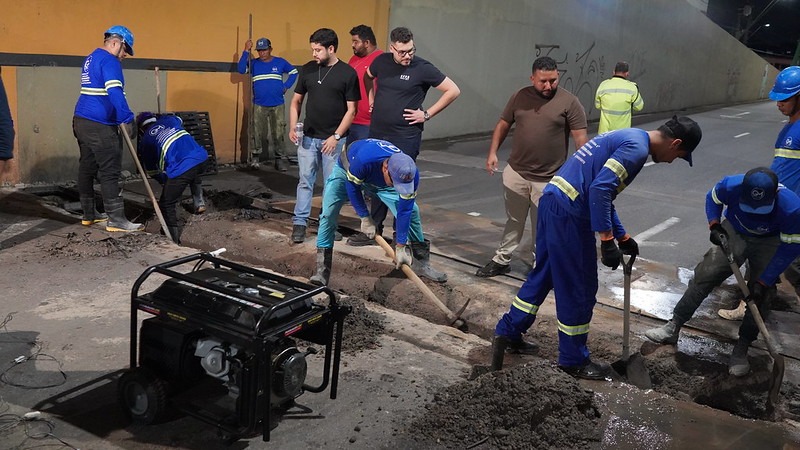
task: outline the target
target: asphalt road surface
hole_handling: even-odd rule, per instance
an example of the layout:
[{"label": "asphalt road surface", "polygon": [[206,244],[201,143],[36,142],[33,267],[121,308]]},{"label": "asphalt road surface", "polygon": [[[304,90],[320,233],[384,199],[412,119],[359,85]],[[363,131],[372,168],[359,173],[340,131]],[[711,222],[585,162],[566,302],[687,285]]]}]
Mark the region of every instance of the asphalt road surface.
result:
[{"label": "asphalt road surface", "polygon": [[[706,192],[725,175],[745,172],[753,167],[770,165],[773,157],[774,145],[778,133],[787,120],[777,109],[774,102],[768,101],[710,110],[688,115],[699,123],[703,132],[703,139],[693,155],[693,168],[680,158],[671,164],[655,164],[650,161],[633,183],[615,201],[617,212],[626,228],[639,242],[642,258],[692,269],[710,246],[704,207]],[[422,177],[420,199],[427,204],[487,218],[501,225],[506,221],[502,197],[502,181],[500,172],[491,177],[485,170],[485,161],[490,140],[487,136],[473,139],[433,141],[424,143],[418,162]],[[510,152],[511,142],[510,136],[501,147],[498,156],[503,168]],[[646,130],[656,129],[665,119],[636,125]]]}]

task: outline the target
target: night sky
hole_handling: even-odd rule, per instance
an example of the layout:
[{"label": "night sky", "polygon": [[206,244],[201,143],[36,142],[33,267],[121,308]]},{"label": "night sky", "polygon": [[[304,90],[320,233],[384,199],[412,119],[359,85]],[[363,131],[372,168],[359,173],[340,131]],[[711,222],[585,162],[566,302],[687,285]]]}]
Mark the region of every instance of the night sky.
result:
[{"label": "night sky", "polygon": [[[750,30],[751,35],[747,45],[754,50],[792,57],[800,39],[800,0],[777,0],[769,10],[753,24]],[[773,0],[709,0],[707,17],[732,34],[746,22],[739,19],[744,6],[748,4],[752,7],[751,19],[755,19]]]}]

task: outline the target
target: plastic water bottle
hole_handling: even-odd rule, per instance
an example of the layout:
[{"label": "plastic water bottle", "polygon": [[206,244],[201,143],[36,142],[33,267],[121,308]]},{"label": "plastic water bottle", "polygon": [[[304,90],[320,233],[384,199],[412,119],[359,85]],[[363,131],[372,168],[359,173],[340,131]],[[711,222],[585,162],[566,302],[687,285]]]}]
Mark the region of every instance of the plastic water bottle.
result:
[{"label": "plastic water bottle", "polygon": [[299,146],[301,143],[304,133],[303,135],[304,126],[303,122],[297,122],[295,127],[295,131],[297,138],[297,145]]}]

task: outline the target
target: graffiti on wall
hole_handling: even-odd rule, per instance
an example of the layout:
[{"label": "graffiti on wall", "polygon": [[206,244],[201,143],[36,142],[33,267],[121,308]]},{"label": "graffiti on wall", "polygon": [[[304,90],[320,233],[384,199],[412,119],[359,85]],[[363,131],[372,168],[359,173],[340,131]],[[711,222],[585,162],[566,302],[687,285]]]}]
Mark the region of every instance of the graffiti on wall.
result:
[{"label": "graffiti on wall", "polygon": [[574,53],[567,49],[563,49],[557,44],[535,44],[536,53],[535,57],[548,56],[554,59],[558,65],[559,77],[559,86],[569,91],[578,97],[581,103],[586,109],[587,116],[591,116],[594,109],[594,96],[599,83],[603,80],[606,67],[604,56],[595,54],[596,42],[593,41],[588,47]]}]

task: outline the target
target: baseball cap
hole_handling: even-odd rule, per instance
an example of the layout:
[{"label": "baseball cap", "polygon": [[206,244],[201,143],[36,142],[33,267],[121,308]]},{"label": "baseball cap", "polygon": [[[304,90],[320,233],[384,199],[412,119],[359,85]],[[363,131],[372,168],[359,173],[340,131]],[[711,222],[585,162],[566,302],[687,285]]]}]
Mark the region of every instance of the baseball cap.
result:
[{"label": "baseball cap", "polygon": [[414,182],[417,171],[416,165],[411,157],[401,152],[391,154],[388,160],[388,169],[390,177],[397,192],[402,195],[409,195],[415,193]]},{"label": "baseball cap", "polygon": [[257,39],[256,48],[256,50],[265,50],[271,48],[271,41],[268,39],[264,37]]},{"label": "baseball cap", "polygon": [[776,174],[768,168],[763,167],[759,167],[750,170],[745,175],[742,184],[742,191],[740,197],[740,209],[745,212],[756,214],[768,214],[773,210],[778,188],[778,180]]},{"label": "baseball cap", "polygon": [[692,167],[692,153],[699,143],[702,137],[702,133],[700,127],[695,121],[688,117],[674,115],[670,120],[666,122],[664,126],[669,130],[674,138],[682,140],[681,148],[688,152],[684,158]]}]

